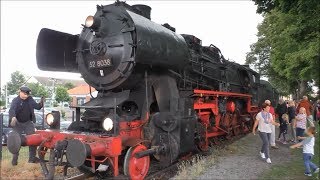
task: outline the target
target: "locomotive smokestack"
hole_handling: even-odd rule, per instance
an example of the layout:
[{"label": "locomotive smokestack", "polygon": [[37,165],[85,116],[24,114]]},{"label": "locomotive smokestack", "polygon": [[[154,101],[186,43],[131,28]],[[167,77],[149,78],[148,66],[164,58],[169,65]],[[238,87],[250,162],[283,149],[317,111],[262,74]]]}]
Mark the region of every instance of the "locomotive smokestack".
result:
[{"label": "locomotive smokestack", "polygon": [[132,9],[133,8],[141,12],[142,13],[138,13],[141,15],[150,20],[151,20],[151,8],[150,6],[137,4],[138,5],[132,5]]}]

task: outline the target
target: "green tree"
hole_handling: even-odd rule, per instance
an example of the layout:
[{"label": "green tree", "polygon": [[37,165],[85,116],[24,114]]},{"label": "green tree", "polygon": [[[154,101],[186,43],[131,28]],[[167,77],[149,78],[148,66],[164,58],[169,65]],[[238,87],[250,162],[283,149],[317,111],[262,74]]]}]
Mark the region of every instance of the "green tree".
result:
[{"label": "green tree", "polygon": [[68,89],[68,90],[74,88],[76,86],[70,82],[68,82],[64,84],[64,87]]},{"label": "green tree", "polygon": [[39,83],[29,83],[27,84],[30,89],[31,89],[32,93],[33,96],[38,97],[48,97],[48,92],[46,88],[42,85]]},{"label": "green tree", "polygon": [[3,88],[2,90],[1,88],[0,99],[0,106],[6,106],[5,92],[5,88]]},{"label": "green tree", "polygon": [[21,72],[17,71],[16,71],[11,74],[11,79],[7,84],[7,89],[8,95],[12,95],[16,94],[21,86],[26,82],[26,78],[25,77]]},{"label": "green tree", "polygon": [[71,100],[71,98],[68,93],[67,90],[68,89],[62,86],[58,86],[56,89],[56,93],[55,100],[60,103],[61,102],[67,102]]},{"label": "green tree", "polygon": [[257,13],[264,13],[264,21],[258,28],[258,41],[251,46],[251,51],[247,56],[247,64],[253,65],[262,75],[266,75],[272,84],[286,94],[294,94],[298,89],[299,97],[306,94],[311,90],[310,85],[314,84],[319,87],[319,63],[320,57],[319,53],[320,47],[320,12],[320,3],[315,0],[303,1],[305,0],[290,0],[292,1],[278,0],[271,1],[263,0],[253,0],[258,4]]},{"label": "green tree", "polygon": [[252,0],[256,3],[254,4],[257,5],[257,13],[261,14],[262,13],[267,13],[271,11],[271,10],[275,8],[276,4],[278,4],[278,1],[276,0]]}]

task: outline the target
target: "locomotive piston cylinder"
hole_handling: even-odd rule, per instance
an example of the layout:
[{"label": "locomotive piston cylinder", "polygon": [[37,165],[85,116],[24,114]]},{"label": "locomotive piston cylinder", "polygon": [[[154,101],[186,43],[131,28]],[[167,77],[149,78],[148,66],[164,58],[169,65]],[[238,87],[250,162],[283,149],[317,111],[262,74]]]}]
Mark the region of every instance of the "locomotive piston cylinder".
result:
[{"label": "locomotive piston cylinder", "polygon": [[140,158],[151,155],[160,153],[162,151],[166,148],[163,146],[159,147],[158,145],[158,147],[154,147],[145,151],[137,152],[135,155],[136,158]]}]

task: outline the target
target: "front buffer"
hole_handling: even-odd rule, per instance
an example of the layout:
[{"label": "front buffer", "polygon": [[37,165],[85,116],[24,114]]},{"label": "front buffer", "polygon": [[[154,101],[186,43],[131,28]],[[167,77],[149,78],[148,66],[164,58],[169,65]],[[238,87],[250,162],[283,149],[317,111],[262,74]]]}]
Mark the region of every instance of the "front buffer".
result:
[{"label": "front buffer", "polygon": [[[53,179],[55,174],[55,166],[64,166],[64,176],[67,176],[67,167],[77,167],[79,170],[94,174],[97,173],[102,173],[111,174],[114,176],[119,176],[119,157],[122,151],[122,141],[120,137],[100,136],[102,135],[88,134],[84,133],[78,134],[67,132],[62,132],[51,130],[40,130],[35,132],[37,134],[27,135],[20,135],[14,131],[9,134],[8,139],[8,148],[11,153],[15,153],[19,152],[21,146],[38,146],[38,155],[40,159],[40,163],[45,179]],[[124,169],[126,175],[127,175],[132,179],[142,179],[147,175],[150,161],[149,156],[138,158],[134,155],[137,153],[147,149],[144,145],[138,144],[128,150],[125,160],[124,165],[127,169]],[[48,151],[49,150],[49,159],[46,163],[45,156]],[[141,167],[136,165],[139,165],[140,163]],[[135,166],[135,169],[131,168]]]}]

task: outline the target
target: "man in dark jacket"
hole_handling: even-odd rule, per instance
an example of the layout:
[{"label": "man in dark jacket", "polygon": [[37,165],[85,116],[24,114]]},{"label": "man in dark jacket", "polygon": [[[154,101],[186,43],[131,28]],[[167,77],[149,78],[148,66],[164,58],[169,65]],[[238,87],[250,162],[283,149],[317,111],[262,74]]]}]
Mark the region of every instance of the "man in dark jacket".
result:
[{"label": "man in dark jacket", "polygon": [[287,105],[283,99],[281,99],[280,98],[279,103],[276,108],[276,113],[278,116],[280,125],[282,123],[283,123],[282,115],[286,113],[287,113]]},{"label": "man in dark jacket", "polygon": [[[15,131],[20,134],[24,133],[28,135],[36,133],[35,132],[35,127],[33,123],[35,119],[34,109],[40,110],[43,106],[43,102],[44,98],[41,99],[40,103],[36,103],[35,101],[30,95],[31,90],[28,87],[24,86],[20,88],[19,95],[15,98],[13,99],[9,112],[10,124],[14,131]],[[35,163],[39,162],[39,160],[36,156],[36,147],[34,146],[30,146],[29,149],[29,163]],[[13,154],[12,165],[17,165],[18,158],[19,154],[17,153],[18,154]]]},{"label": "man in dark jacket", "polygon": [[[276,113],[278,116],[279,122],[280,124],[284,124],[285,123],[283,119],[282,120],[282,115],[286,113],[287,113],[288,109],[287,111],[287,105],[283,99],[281,99],[280,98],[279,103],[276,108]],[[281,131],[279,131],[279,136],[278,141],[280,141],[280,137]]]}]

